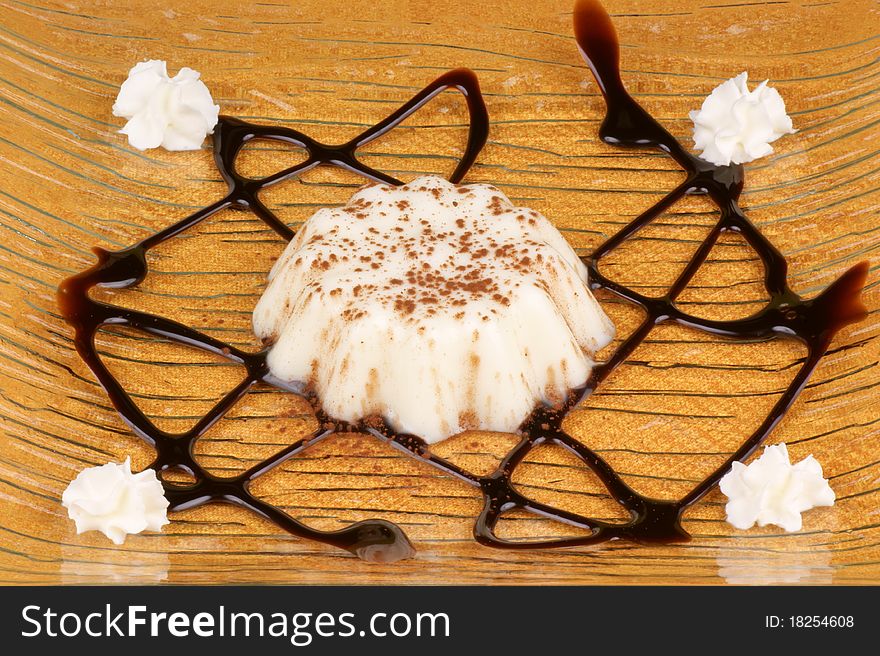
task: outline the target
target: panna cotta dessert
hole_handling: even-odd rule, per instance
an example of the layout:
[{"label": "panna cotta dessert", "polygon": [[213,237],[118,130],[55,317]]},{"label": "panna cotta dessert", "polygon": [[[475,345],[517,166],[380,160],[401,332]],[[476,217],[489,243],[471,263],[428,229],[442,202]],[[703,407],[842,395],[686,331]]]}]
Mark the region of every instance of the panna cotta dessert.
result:
[{"label": "panna cotta dessert", "polygon": [[425,176],[399,187],[374,183],[358,190],[344,207],[320,209],[306,221],[269,273],[269,284],[254,310],[253,323],[256,335],[271,344],[267,360],[271,375],[286,386],[315,392],[327,414],[346,423],[380,415],[396,432],[415,434],[431,444],[470,429],[513,432],[539,403],[561,403],[571,389],[584,385],[594,364],[592,355],[611,341],[615,330],[589,289],[587,270],[570,245],[545,217],[532,210],[514,206],[498,188],[482,184],[458,186],[436,176]]}]

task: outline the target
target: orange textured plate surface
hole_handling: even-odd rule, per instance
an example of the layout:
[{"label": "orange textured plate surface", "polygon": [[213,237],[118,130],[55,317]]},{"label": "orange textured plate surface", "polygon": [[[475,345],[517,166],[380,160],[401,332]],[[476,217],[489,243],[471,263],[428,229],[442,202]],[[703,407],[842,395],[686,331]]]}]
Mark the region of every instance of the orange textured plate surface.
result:
[{"label": "orange textured plate surface", "polygon": [[[836,506],[810,511],[801,532],[788,535],[773,527],[737,533],[724,522],[724,498],[716,489],[688,513],[684,524],[695,540],[682,545],[645,547],[622,542],[565,550],[506,552],[477,545],[470,534],[482,500],[473,490],[374,439],[354,434],[330,437],[259,480],[252,491],[309,525],[331,530],[365,518],[386,518],[402,526],[418,548],[416,559],[390,565],[366,564],[341,551],[290,536],[243,510],[216,505],[176,514],[163,533],[133,536],[120,548],[95,533],[78,536],[59,503],[62,490],[79,469],[132,455],[135,467],[147,466],[153,454],[126,428],[71,345],[72,330],[60,317],[54,294],[59,281],[93,263],[92,246],[119,249],[217,200],[225,190],[206,147],[197,153],[134,152],[116,131],[123,123],[110,114],[115,93],[131,64],[152,57],[198,69],[226,115],[294,127],[324,142],[343,142],[378,121],[447,69],[465,66],[477,71],[492,122],[489,141],[465,181],[494,183],[515,201],[550,217],[580,253],[588,252],[679,183],[684,175],[667,156],[606,147],[596,136],[604,105],[573,41],[570,2],[384,3],[379,8],[349,3],[329,15],[323,3],[219,5],[198,0],[165,11],[146,1],[133,22],[130,9],[108,3],[10,2],[0,18],[0,471],[0,580],[21,583],[277,582],[328,583],[877,583],[880,579],[880,437],[876,266],[864,294],[870,317],[840,333],[801,397],[769,441],[787,443],[794,459],[815,454],[839,497]],[[768,77],[782,94],[799,133],[777,141],[774,155],[747,166],[743,205],[767,237],[788,257],[794,290],[812,297],[860,259],[876,261],[880,238],[878,174],[880,11],[873,2],[609,2],[620,37],[623,77],[636,99],[683,141],[691,132],[687,116],[719,82],[746,69],[754,83]],[[794,342],[732,344],[683,328],[658,327],[567,423],[567,430],[602,455],[639,493],[680,498],[732,453],[785,389],[805,354]],[[226,211],[154,251],[149,279],[133,290],[99,292],[113,302],[180,320],[240,347],[253,347],[249,315],[283,242],[252,215]],[[162,427],[183,431],[242,378],[234,364],[131,332],[101,331],[97,345],[107,366],[134,391],[139,406]],[[307,404],[288,394],[263,388],[245,398],[199,442],[198,461],[221,476],[243,471],[316,428]],[[714,224],[714,208],[706,198],[687,197],[604,263],[607,276],[654,294],[668,286]],[[426,172],[450,173],[465,140],[467,112],[459,94],[447,91],[365,152],[364,162],[404,180]],[[761,263],[742,240],[724,236],[680,300],[687,312],[713,318],[741,318],[762,306]],[[540,447],[519,467],[514,483],[533,499],[597,517],[620,518],[620,510],[580,462],[555,447]],[[317,207],[343,203],[362,180],[339,170],[320,169],[266,191],[267,205],[294,227]],[[434,451],[477,473],[491,470],[516,438],[470,432],[440,444]],[[239,166],[255,176],[294,164],[303,155],[260,142],[245,152]],[[568,535],[575,530],[521,513],[502,521],[498,532],[513,537]],[[638,312],[605,296],[601,300],[624,338],[639,322]]]}]

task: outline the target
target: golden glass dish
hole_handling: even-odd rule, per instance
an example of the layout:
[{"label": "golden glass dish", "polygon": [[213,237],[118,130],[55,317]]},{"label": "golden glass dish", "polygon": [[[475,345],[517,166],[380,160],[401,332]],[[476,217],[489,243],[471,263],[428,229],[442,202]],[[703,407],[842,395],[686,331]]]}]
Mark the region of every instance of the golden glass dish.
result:
[{"label": "golden glass dish", "polygon": [[[240,510],[217,505],[177,514],[162,534],[133,536],[119,549],[97,534],[77,536],[58,499],[77,470],[132,454],[135,468],[146,466],[153,456],[122,423],[74,351],[53,297],[57,282],[93,262],[90,245],[120,248],[210,203],[224,192],[206,149],[197,153],[134,152],[123,141],[109,107],[126,70],[140,58],[165,58],[172,71],[186,64],[197,67],[225,113],[253,121],[306,126],[314,138],[341,142],[373,124],[446,69],[464,65],[478,72],[492,122],[490,140],[466,181],[496,183],[514,200],[546,214],[585,253],[673,187],[684,176],[667,157],[606,147],[596,137],[603,104],[571,37],[570,3],[480,3],[423,15],[410,3],[389,3],[366,21],[355,7],[328,19],[315,2],[288,9],[263,5],[222,17],[195,2],[176,14],[146,12],[137,26],[123,20],[126,10],[98,6],[76,15],[54,6],[13,8],[0,33],[10,55],[1,61],[4,134],[0,143],[0,220],[4,228],[0,420],[3,430],[0,519],[3,580],[22,583],[275,582],[342,583],[551,583],[874,582],[878,580],[876,388],[878,345],[875,316],[841,333],[798,402],[770,439],[788,442],[794,459],[816,454],[839,497],[836,507],[810,511],[801,533],[786,535],[774,528],[737,532],[723,521],[723,496],[715,490],[684,518],[695,541],[667,548],[620,543],[569,550],[509,552],[481,548],[470,535],[480,496],[379,442],[354,435],[329,438],[263,478],[252,490],[310,525],[331,529],[361,519],[383,517],[402,525],[418,547],[417,559],[390,565],[366,564],[333,549],[298,540]],[[857,261],[874,255],[880,194],[872,183],[877,135],[876,37],[871,37],[867,2],[848,5],[725,7],[608,2],[622,41],[622,66],[628,86],[640,102],[684,141],[691,126],[686,116],[719,81],[748,69],[753,80],[770,78],[782,93],[799,133],[776,142],[776,154],[747,166],[744,206],[766,234],[789,258],[796,291],[812,296]],[[788,383],[803,354],[794,342],[731,344],[670,325],[658,329],[565,425],[609,461],[636,490],[657,496],[680,497],[732,452]],[[226,211],[156,250],[148,279],[134,291],[101,291],[113,302],[179,319],[230,342],[253,347],[249,315],[283,242],[252,216]],[[135,391],[143,411],[169,430],[184,430],[241,377],[236,368],[178,346],[148,342],[139,334],[102,331],[98,345],[108,366]],[[200,442],[199,462],[219,474],[241,472],[316,427],[307,405],[290,395],[267,390],[242,402]],[[710,201],[690,196],[606,262],[606,274],[636,289],[667,287],[713,224]],[[464,139],[466,111],[459,95],[441,95],[389,136],[371,144],[364,162],[404,180],[423,172],[448,173]],[[760,266],[748,246],[726,235],[681,299],[689,311],[713,318],[740,318],[761,306]],[[609,520],[621,514],[616,505],[576,460],[549,446],[532,452],[515,482],[534,499]],[[338,170],[320,169],[266,192],[267,205],[287,222],[302,221],[315,207],[343,203],[361,180]],[[489,471],[516,438],[470,432],[434,447],[439,454],[476,472]],[[256,143],[238,164],[255,176],[295,163],[299,154]],[[566,527],[517,514],[498,527],[508,536],[566,535]],[[604,299],[623,339],[638,321],[638,312]],[[878,307],[872,275],[864,298],[870,310]]]}]

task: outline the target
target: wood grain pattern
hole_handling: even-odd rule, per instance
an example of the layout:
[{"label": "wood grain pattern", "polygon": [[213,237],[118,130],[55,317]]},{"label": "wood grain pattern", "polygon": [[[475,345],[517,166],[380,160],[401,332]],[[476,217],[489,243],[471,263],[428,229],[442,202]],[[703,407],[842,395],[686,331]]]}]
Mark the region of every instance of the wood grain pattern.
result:
[{"label": "wood grain pattern", "polygon": [[[8,583],[709,583],[880,583],[879,298],[875,263],[867,290],[868,320],[843,332],[772,441],[787,441],[795,458],[816,454],[839,497],[836,507],[811,511],[801,533],[786,535],[772,528],[737,533],[723,521],[723,496],[715,491],[686,516],[694,541],[670,548],[619,543],[562,551],[504,552],[477,546],[469,533],[480,503],[472,491],[376,441],[356,436],[333,437],[261,479],[254,490],[308,524],[329,528],[372,516],[399,522],[420,549],[416,560],[390,565],[365,564],[344,553],[292,538],[238,509],[214,506],[176,515],[164,533],[133,536],[120,548],[95,533],[77,536],[58,499],[77,470],[131,454],[137,467],[149,463],[150,453],[126,428],[71,347],[71,331],[59,317],[54,295],[58,281],[92,263],[91,245],[120,248],[220,197],[223,189],[206,148],[196,153],[134,152],[119,134],[110,107],[127,68],[140,59],[159,58],[200,70],[224,112],[250,120],[290,124],[323,141],[342,141],[376,122],[445,69],[466,65],[478,72],[493,122],[489,143],[467,180],[495,183],[514,200],[546,214],[582,253],[615,231],[684,177],[666,157],[607,148],[595,138],[602,104],[571,39],[570,2],[341,3],[329,11],[324,2],[64,2],[0,0],[0,581]],[[782,93],[800,132],[777,142],[775,155],[747,166],[746,207],[752,217],[790,259],[796,291],[812,296],[859,259],[879,260],[880,10],[869,0],[807,2],[608,0],[621,36],[624,75],[635,96],[682,139],[689,135],[687,115],[718,82],[747,69],[753,81],[769,77]],[[781,392],[804,353],[795,344],[775,342],[734,346],[681,328],[659,328],[567,424],[643,492],[670,497],[682,494],[734,449]],[[254,345],[249,315],[282,244],[253,216],[228,211],[156,250],[148,280],[138,289],[110,294],[114,302],[161,313],[240,345]],[[107,365],[135,387],[137,402],[164,427],[184,428],[237,381],[235,367],[135,333],[105,332],[99,343]],[[314,422],[301,401],[263,388],[250,395],[201,441],[199,458],[217,473],[239,472],[310,430]],[[714,221],[708,201],[689,197],[607,262],[607,273],[637,289],[659,291],[672,280]],[[423,172],[449,172],[464,140],[465,111],[458,95],[443,94],[388,137],[371,145],[367,163],[404,179]],[[760,265],[746,244],[724,238],[682,299],[687,310],[715,317],[742,317],[761,305]],[[549,447],[535,451],[516,475],[520,488],[538,500],[612,519],[619,511],[596,482],[567,455]],[[266,193],[269,206],[293,226],[317,207],[343,202],[360,181],[340,171],[318,170]],[[512,441],[496,435],[465,434],[440,445],[439,453],[475,471],[487,471]],[[301,154],[256,144],[241,165],[255,172],[277,170]],[[560,535],[570,530],[523,514],[504,521],[505,535]],[[639,318],[634,310],[603,298],[623,338]]]}]

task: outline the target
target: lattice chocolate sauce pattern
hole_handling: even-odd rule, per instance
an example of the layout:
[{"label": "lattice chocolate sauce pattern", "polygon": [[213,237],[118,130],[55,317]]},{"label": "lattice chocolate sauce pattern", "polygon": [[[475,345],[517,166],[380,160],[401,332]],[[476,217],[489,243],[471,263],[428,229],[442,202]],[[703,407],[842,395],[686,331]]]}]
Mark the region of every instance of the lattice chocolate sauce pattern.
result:
[{"label": "lattice chocolate sauce pattern", "polygon": [[[351,425],[324,415],[319,399],[311,398],[320,428],[237,476],[221,479],[203,468],[193,455],[195,443],[257,383],[275,385],[266,365],[267,349],[250,354],[178,322],[91,299],[88,291],[95,286],[122,288],[138,285],[147,275],[146,251],[227,208],[249,210],[287,241],[294,233],[259,200],[259,191],[323,164],[342,167],[376,181],[399,185],[400,181],[359,162],[357,149],[391,130],[445,89],[454,88],[464,94],[470,118],[466,148],[449,180],[459,182],[474,163],[488,136],[488,117],[475,74],[463,68],[445,73],[380,123],[344,145],[326,145],[290,128],[256,125],[222,116],[213,136],[214,160],[229,189],[221,200],[123,250],[112,252],[96,247],[97,265],[61,283],[58,300],[64,316],[75,328],[75,346],[128,426],[157,451],[152,467],[158,470],[182,469],[196,479],[192,484],[164,483],[171,510],[181,510],[213,502],[226,502],[246,508],[294,535],[339,547],[370,561],[389,562],[413,556],[415,550],[400,527],[383,519],[364,520],[337,531],[323,531],[308,527],[280,509],[249,493],[250,482],[336,432],[356,432],[373,435],[481,491],[485,503],[473,529],[476,540],[489,546],[519,549],[584,545],[619,538],[642,542],[670,542],[690,539],[680,524],[682,513],[705,495],[736,460],[745,459],[762,443],[799,394],[838,329],[865,316],[858,297],[868,272],[866,262],[855,266],[815,299],[805,300],[788,288],[786,260],[746,217],[737,203],[743,184],[742,166],[716,167],[690,154],[626,92],[619,75],[617,38],[610,20],[597,1],[585,0],[575,7],[575,31],[580,48],[596,77],[607,104],[607,114],[599,133],[604,142],[617,145],[659,148],[670,155],[689,175],[684,182],[585,258],[594,289],[604,289],[642,308],[647,315],[639,327],[620,345],[608,361],[597,365],[585,386],[571,392],[561,408],[538,407],[520,428],[521,439],[490,475],[477,476],[436,455],[416,436],[395,433],[379,419]],[[724,464],[677,502],[654,499],[638,494],[596,453],[561,429],[564,417],[627,358],[657,324],[673,322],[735,340],[795,338],[807,345],[808,353],[797,374],[759,427]],[[101,326],[125,326],[217,355],[245,367],[247,375],[186,433],[174,434],[158,429],[141,411],[95,352],[95,336]],[[665,295],[650,298],[605,278],[598,269],[600,260],[684,196],[693,193],[706,193],[720,209],[719,220]],[[723,231],[740,232],[764,262],[769,302],[760,312],[738,321],[711,321],[680,312],[675,303]],[[577,456],[597,475],[614,499],[630,512],[630,521],[612,524],[536,502],[520,494],[510,480],[515,469],[535,446],[554,443]],[[306,160],[262,179],[243,178],[234,167],[243,145],[255,139],[283,142],[306,150]],[[497,537],[495,529],[502,514],[518,509],[584,529],[585,535],[537,541],[511,540]]]}]

